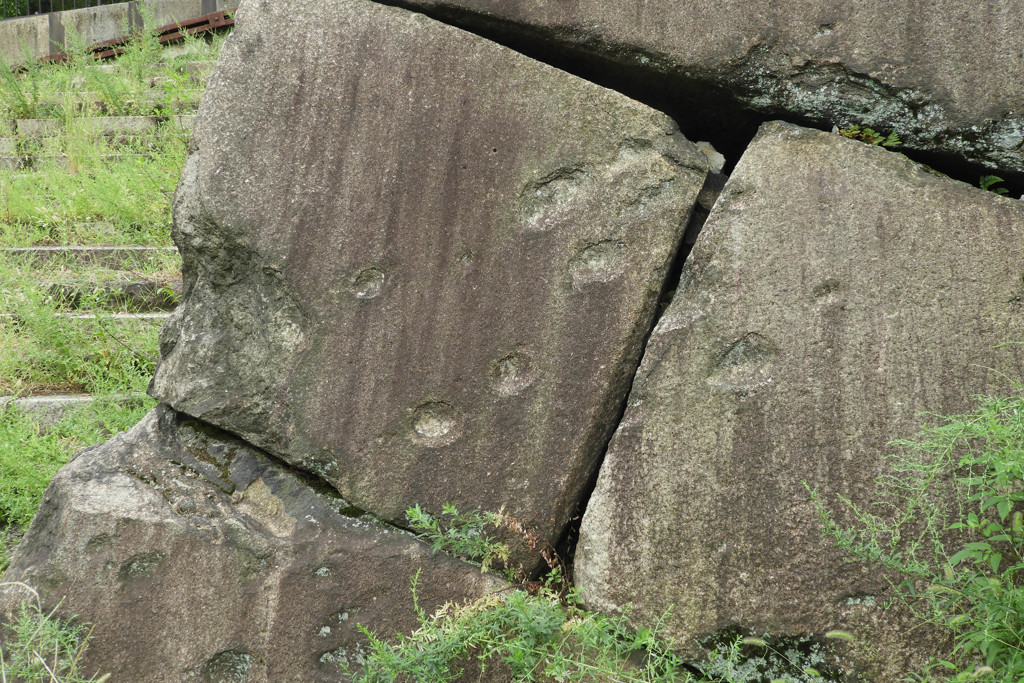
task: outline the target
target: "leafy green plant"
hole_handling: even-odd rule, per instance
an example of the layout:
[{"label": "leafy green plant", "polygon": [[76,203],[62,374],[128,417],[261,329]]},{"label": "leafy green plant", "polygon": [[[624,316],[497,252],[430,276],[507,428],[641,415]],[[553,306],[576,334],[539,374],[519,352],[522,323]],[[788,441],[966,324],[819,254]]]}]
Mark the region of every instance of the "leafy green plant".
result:
[{"label": "leafy green plant", "polygon": [[418,504],[407,510],[406,515],[412,529],[430,543],[433,551],[444,551],[470,561],[479,562],[483,571],[488,571],[495,562],[506,563],[509,557],[509,548],[506,544],[495,541],[489,534],[503,525],[504,515],[500,512],[475,511],[468,513],[460,514],[457,508],[450,503],[445,503],[442,508],[442,515],[449,518],[447,522],[423,511]]},{"label": "leafy green plant", "polygon": [[11,555],[18,544],[18,540],[15,536],[10,527],[0,530],[0,576],[4,573],[9,565]]},{"label": "leafy green plant", "polygon": [[161,103],[152,96],[159,94],[152,87],[152,78],[162,70],[158,65],[164,51],[156,35],[150,28],[153,24],[152,13],[144,7],[140,7],[143,20],[143,28],[134,28],[126,24],[123,28],[129,39],[116,61],[106,66],[97,65],[83,70],[86,85],[99,95],[106,114],[120,116],[153,114]]},{"label": "leafy green plant", "polygon": [[819,683],[825,680],[813,669],[795,666],[760,638],[733,637],[722,647],[712,649],[699,665],[684,660],[665,633],[664,624],[671,611],[667,611],[652,625],[636,627],[627,615],[604,615],[584,609],[568,586],[561,561],[548,545],[537,540],[521,521],[502,512],[459,512],[452,504],[445,504],[440,519],[424,512],[418,505],[406,511],[411,525],[438,551],[446,551],[480,563],[484,568],[508,562],[509,546],[492,538],[489,533],[508,529],[543,555],[550,570],[546,579],[525,582],[522,570],[506,568],[506,575],[517,584],[462,605],[446,604],[429,616],[419,603],[419,573],[412,579],[412,598],[420,628],[389,643],[360,625],[369,649],[354,658],[363,668],[354,674],[345,655],[332,657],[358,682],[373,683],[400,681],[450,682],[464,676],[469,668],[481,672],[496,666],[503,679],[515,682],[540,681],[597,681],[633,683],[716,681],[735,683],[763,678],[751,664],[773,653],[791,669],[775,682]]},{"label": "leafy green plant", "polygon": [[922,430],[914,439],[894,442],[899,451],[891,458],[892,472],[879,479],[879,502],[864,508],[843,499],[856,518],[855,527],[841,527],[821,500],[811,492],[827,534],[855,558],[873,562],[892,572],[897,593],[922,621],[947,629],[955,640],[951,656],[935,660],[924,675],[936,678],[941,671],[959,681],[984,679],[1009,683],[1024,680],[1024,486],[1024,394],[1008,397],[977,397],[977,408],[968,414],[939,418],[937,423]]},{"label": "leafy green plant", "polygon": [[0,588],[15,588],[29,592],[33,598],[22,603],[13,621],[6,627],[10,637],[5,638],[6,645],[0,648],[0,683],[100,683],[109,679],[109,674],[88,677],[80,670],[82,657],[86,651],[92,630],[85,626],[59,620],[55,615],[59,605],[47,613],[42,610],[38,593],[28,585],[19,582],[0,583]]},{"label": "leafy green plant", "polygon": [[23,74],[16,74],[10,62],[0,56],[0,103],[0,113],[5,118],[34,118],[37,112],[37,107],[39,103],[39,68],[33,61]]},{"label": "leafy green plant", "polygon": [[[607,617],[571,606],[566,608],[555,595],[548,593],[533,595],[524,591],[493,593],[466,605],[447,604],[430,617],[418,606],[417,579],[413,579],[413,598],[420,620],[420,628],[408,636],[399,636],[394,644],[383,641],[367,630],[362,629],[369,642],[369,653],[364,662],[364,670],[355,680],[366,682],[405,680],[426,681],[452,681],[463,675],[466,666],[472,658],[478,667],[504,666],[510,681],[556,680],[561,681],[603,680],[634,681],[694,681],[682,660],[661,644],[657,628],[630,631],[623,617]],[[646,651],[643,663],[630,669],[625,664],[631,653]]]},{"label": "leafy green plant", "polygon": [[857,124],[854,124],[838,130],[839,135],[852,139],[859,140],[868,144],[887,147],[901,146],[902,142],[896,132],[892,132],[887,135],[883,135],[870,128],[861,126]]},{"label": "leafy green plant", "polygon": [[1008,193],[1008,189],[1004,187],[995,187],[995,185],[1003,183],[1004,181],[1001,177],[993,175],[983,175],[979,177],[979,187],[984,190],[988,190],[997,194],[1004,195]]}]

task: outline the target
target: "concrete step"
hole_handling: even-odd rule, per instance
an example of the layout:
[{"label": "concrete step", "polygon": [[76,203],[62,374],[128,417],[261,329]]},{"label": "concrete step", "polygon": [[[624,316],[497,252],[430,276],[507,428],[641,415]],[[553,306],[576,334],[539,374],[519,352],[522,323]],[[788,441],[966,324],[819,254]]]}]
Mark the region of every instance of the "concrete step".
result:
[{"label": "concrete step", "polygon": [[[51,429],[70,411],[87,406],[96,399],[88,394],[55,394],[40,396],[0,396],[0,410],[11,409],[34,416],[42,434]],[[134,404],[139,406],[146,398],[144,394],[121,394],[110,397],[125,405]]]},{"label": "concrete step", "polygon": [[75,313],[61,314],[72,320],[94,320],[98,319],[111,320],[121,322],[146,321],[162,321],[168,319],[172,313],[166,312],[153,312],[149,313],[106,313],[102,314],[92,313]]},{"label": "concrete step", "polygon": [[[71,157],[65,154],[52,154],[46,155],[0,156],[0,168],[15,171],[22,171],[49,166],[64,169],[72,168]],[[106,162],[114,162],[128,159],[147,160],[151,157],[145,154],[105,154],[97,157]]]},{"label": "concrete step", "polygon": [[[135,322],[146,322],[161,323],[171,316],[170,312],[126,313],[88,313],[76,312],[74,313],[56,313],[55,315],[71,320],[89,321],[97,319],[121,324],[127,324]],[[17,321],[18,316],[11,313],[0,313],[0,321]]]},{"label": "concrete step", "polygon": [[[62,118],[67,107],[78,113],[88,108],[94,111],[106,111],[108,107],[101,93],[92,91],[76,91],[72,93],[55,93],[39,99],[39,105],[47,112],[48,118]],[[194,88],[176,92],[176,100],[167,103],[168,94],[159,88],[124,93],[124,106],[153,105],[157,103],[164,104],[181,109],[189,106],[194,107],[204,92],[204,88]]]},{"label": "concrete step", "polygon": [[[77,120],[85,132],[100,135],[128,135],[149,132],[162,125],[170,125],[190,132],[196,115],[174,115],[169,117],[147,116],[111,116],[87,117]],[[29,138],[39,138],[59,135],[64,129],[64,122],[59,119],[20,119],[16,121],[16,129],[19,136]]]},{"label": "concrete step", "polygon": [[[186,63],[185,70],[189,73],[208,73],[212,71],[216,63],[215,60],[194,60]],[[83,67],[88,71],[97,71],[111,73],[115,73],[122,69],[115,63],[97,63]],[[163,61],[153,63],[153,69],[156,71],[165,71],[172,66],[169,62]]]},{"label": "concrete step", "polygon": [[[210,61],[192,61],[185,64],[184,73],[188,78],[189,82],[196,85],[204,84],[213,70],[216,62]],[[161,87],[169,81],[174,82],[174,78],[167,70],[173,67],[165,63],[156,63],[152,70],[153,75],[148,78],[147,82],[150,87]],[[114,64],[105,64],[86,67],[87,70],[100,71],[112,74],[118,73],[119,67]],[[89,84],[89,79],[87,75],[77,75],[72,80],[72,88],[81,89]]]},{"label": "concrete step", "polygon": [[182,286],[181,280],[166,281],[147,279],[114,282],[57,282],[49,284],[46,289],[60,307],[74,309],[101,307],[105,310],[119,309],[137,313],[165,312],[174,310],[181,296]]},{"label": "concrete step", "polygon": [[116,246],[43,246],[0,249],[0,257],[11,257],[30,265],[60,264],[65,263],[81,266],[90,266],[106,268],[114,270],[140,270],[152,265],[157,259],[164,259],[178,250],[174,247]]}]

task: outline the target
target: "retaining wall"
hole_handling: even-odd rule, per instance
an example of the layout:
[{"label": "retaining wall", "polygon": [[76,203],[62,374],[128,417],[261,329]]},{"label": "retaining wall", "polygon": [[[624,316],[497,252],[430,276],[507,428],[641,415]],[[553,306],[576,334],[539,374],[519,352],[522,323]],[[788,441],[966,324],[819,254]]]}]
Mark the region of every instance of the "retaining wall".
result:
[{"label": "retaining wall", "polygon": [[37,59],[63,50],[68,38],[76,32],[89,44],[111,39],[125,34],[125,29],[141,28],[150,13],[152,26],[159,26],[226,9],[232,6],[223,0],[149,0],[145,2],[129,2],[9,19],[0,21],[0,56],[10,62],[24,62],[27,56]]}]

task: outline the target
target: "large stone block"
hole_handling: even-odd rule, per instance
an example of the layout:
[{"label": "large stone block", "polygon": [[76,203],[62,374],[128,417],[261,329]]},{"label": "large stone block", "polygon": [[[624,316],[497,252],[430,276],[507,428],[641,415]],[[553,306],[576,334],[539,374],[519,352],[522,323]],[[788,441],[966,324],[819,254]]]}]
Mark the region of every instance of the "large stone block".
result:
[{"label": "large stone block", "polygon": [[677,295],[653,332],[584,519],[576,560],[576,577],[588,606],[612,611],[632,602],[634,616],[642,622],[675,605],[667,627],[680,644],[734,625],[777,636],[821,635],[830,629],[848,629],[864,647],[847,653],[862,672],[881,672],[876,680],[896,680],[921,654],[920,644],[881,610],[888,586],[878,570],[845,562],[825,538],[802,482],[818,489],[839,520],[850,519],[836,493],[862,504],[875,498],[874,478],[884,471],[888,441],[914,435],[925,411],[948,414],[966,409],[973,394],[1008,391],[1024,374],[1021,346],[993,347],[1024,338],[1024,203],[937,176],[898,154],[833,135],[779,123],[764,125],[726,185],[685,267]]},{"label": "large stone block", "polygon": [[[389,4],[418,8],[549,54],[563,52],[597,61],[595,72],[608,72],[608,65],[624,65],[641,73],[668,75],[652,98],[676,90],[686,95],[688,107],[705,100],[711,91],[720,90],[744,106],[772,116],[804,118],[824,126],[858,123],[897,133],[911,148],[963,156],[1000,169],[1024,170],[1024,0],[984,3],[973,0],[942,0],[926,3],[839,3],[828,0],[795,0],[752,7],[747,0],[456,0],[389,0]],[[701,118],[713,124],[720,110]]]},{"label": "large stone block", "polygon": [[184,258],[186,299],[161,333],[161,359],[150,393],[178,409],[229,431],[332,483],[352,504],[399,523],[411,503],[508,510],[553,541],[564,527],[615,425],[679,239],[705,175],[706,160],[666,117],[632,100],[422,15],[362,1],[249,2],[239,10],[238,28],[226,45],[204,100],[176,200],[174,236]]},{"label": "large stone block", "polygon": [[[443,555],[431,555],[429,547],[399,529],[343,514],[344,501],[322,484],[317,485],[243,442],[160,406],[131,430],[82,453],[55,476],[39,511],[3,579],[7,582],[22,581],[39,590],[47,611],[63,599],[58,617],[74,615],[95,626],[84,669],[112,675],[111,680],[178,683],[182,681],[340,681],[339,662],[358,668],[365,641],[355,626],[361,623],[385,636],[412,630],[417,624],[409,583],[418,570],[420,605],[429,612],[444,603],[471,599],[503,587],[501,582],[472,566]],[[19,586],[7,585],[0,589],[0,615],[30,596]]]}]

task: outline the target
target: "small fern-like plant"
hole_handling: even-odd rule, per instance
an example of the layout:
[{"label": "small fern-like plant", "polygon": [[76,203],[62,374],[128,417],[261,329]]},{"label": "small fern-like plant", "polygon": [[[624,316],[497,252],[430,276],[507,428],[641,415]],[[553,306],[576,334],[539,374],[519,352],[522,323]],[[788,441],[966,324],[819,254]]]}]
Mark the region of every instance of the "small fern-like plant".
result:
[{"label": "small fern-like plant", "polygon": [[[366,683],[389,683],[396,680],[435,681],[455,681],[464,674],[466,666],[473,664],[481,670],[500,665],[510,681],[621,681],[625,683],[672,681],[688,682],[695,680],[683,661],[666,648],[658,627],[633,631],[628,628],[624,617],[608,617],[563,604],[555,593],[548,591],[534,594],[524,591],[508,591],[491,594],[465,605],[447,604],[429,617],[416,602],[421,627],[408,636],[400,635],[395,642],[385,642],[363,628],[369,642],[369,655],[357,680]],[[630,667],[626,663],[630,654],[644,652],[642,663]],[[417,599],[417,581],[413,580],[413,598]]]},{"label": "small fern-like plant", "polygon": [[503,526],[505,517],[502,512],[475,511],[461,514],[452,503],[445,503],[442,507],[442,518],[423,511],[418,504],[407,510],[406,515],[412,530],[430,543],[433,552],[443,551],[481,565],[481,569],[486,572],[496,563],[505,564],[509,558],[509,548],[506,544],[495,541],[492,537],[494,530]]},{"label": "small fern-like plant", "polygon": [[887,135],[883,135],[870,128],[861,126],[856,124],[837,130],[839,135],[864,142],[868,144],[886,147],[894,147],[902,144],[901,140],[896,132],[892,132]]},{"label": "small fern-like plant", "polygon": [[1005,181],[1001,177],[994,175],[983,175],[979,177],[979,186],[981,189],[1002,195],[1008,194],[1008,189],[1004,187],[995,187]]}]

